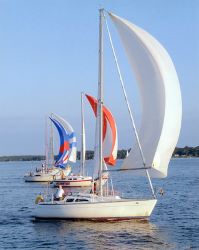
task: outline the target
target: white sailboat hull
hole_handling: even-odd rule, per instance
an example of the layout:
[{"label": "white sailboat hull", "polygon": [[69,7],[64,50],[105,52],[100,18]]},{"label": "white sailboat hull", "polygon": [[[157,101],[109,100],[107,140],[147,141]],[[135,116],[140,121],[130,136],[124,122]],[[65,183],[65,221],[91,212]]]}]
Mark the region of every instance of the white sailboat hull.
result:
[{"label": "white sailboat hull", "polygon": [[61,179],[61,176],[48,174],[38,174],[40,175],[35,175],[31,176],[31,175],[24,176],[24,180],[27,182],[52,182],[55,178],[57,179]]},{"label": "white sailboat hull", "polygon": [[[24,180],[27,182],[51,182],[55,180],[59,180],[62,179],[63,176],[60,170],[52,170],[54,171],[44,172],[38,172],[26,174],[24,177]],[[69,169],[65,169],[67,170],[62,170],[62,172],[63,172],[65,176],[69,175],[69,174],[71,170]]]},{"label": "white sailboat hull", "polygon": [[[58,179],[54,181],[53,180],[54,187],[59,187],[60,184],[63,187],[91,187],[93,183],[93,178],[89,176],[78,176],[75,175],[71,176],[72,175],[68,176],[64,179]],[[107,182],[108,178],[107,176],[103,178],[102,179],[102,185],[103,185]],[[98,184],[99,186],[99,180],[95,180],[97,186]]]},{"label": "white sailboat hull", "polygon": [[61,179],[53,182],[55,187],[58,187],[60,185],[63,187],[91,187],[92,185],[92,178],[90,179],[89,177],[88,179],[78,180],[65,180]]},{"label": "white sailboat hull", "polygon": [[41,203],[37,205],[34,216],[41,219],[74,219],[97,220],[116,220],[139,219],[147,219],[151,214],[156,204],[157,200],[155,199],[144,200],[140,200],[120,199],[120,200],[96,202],[88,202],[82,203],[84,202],[78,203],[74,202],[62,204],[57,204],[54,202],[50,203]]}]

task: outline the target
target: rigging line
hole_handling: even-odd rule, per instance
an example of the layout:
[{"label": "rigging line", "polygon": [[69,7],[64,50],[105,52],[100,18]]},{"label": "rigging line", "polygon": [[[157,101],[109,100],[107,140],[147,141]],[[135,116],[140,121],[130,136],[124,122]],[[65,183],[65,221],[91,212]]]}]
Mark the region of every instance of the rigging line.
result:
[{"label": "rigging line", "polygon": [[146,173],[148,178],[150,187],[154,198],[156,199],[156,195],[153,187],[149,173],[147,169],[146,168]]},{"label": "rigging line", "polygon": [[120,81],[122,86],[122,88],[124,95],[128,110],[133,127],[137,143],[138,143],[140,153],[144,167],[146,165],[145,158],[142,149],[141,145],[137,131],[135,124],[135,122],[131,109],[128,99],[126,91],[124,84],[123,77],[122,77],[120,69],[117,58],[113,44],[112,39],[109,28],[106,18],[104,14],[105,24],[106,22],[106,27],[108,34],[112,50],[114,57],[114,58],[116,65],[119,76]]}]

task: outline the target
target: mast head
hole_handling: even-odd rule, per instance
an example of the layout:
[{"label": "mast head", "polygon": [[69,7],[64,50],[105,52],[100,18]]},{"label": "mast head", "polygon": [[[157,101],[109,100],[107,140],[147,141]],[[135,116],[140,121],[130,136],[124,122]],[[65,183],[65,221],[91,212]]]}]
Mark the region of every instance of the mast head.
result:
[{"label": "mast head", "polygon": [[99,13],[102,14],[104,13],[104,8],[99,8]]}]

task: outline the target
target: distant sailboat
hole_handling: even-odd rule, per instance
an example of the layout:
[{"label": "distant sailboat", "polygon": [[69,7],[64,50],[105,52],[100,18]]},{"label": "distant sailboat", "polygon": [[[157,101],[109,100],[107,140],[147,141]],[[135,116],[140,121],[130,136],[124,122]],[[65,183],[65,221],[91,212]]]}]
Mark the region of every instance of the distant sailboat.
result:
[{"label": "distant sailboat", "polygon": [[[107,165],[112,166],[116,164],[118,145],[117,129],[116,122],[113,116],[108,108],[104,105],[103,106],[102,112],[103,120],[103,125],[102,123],[103,131],[102,142],[103,146],[103,150],[102,154],[103,160],[103,169],[107,171]],[[108,172],[104,172],[103,171],[101,180],[100,181],[99,175],[99,171],[98,167],[99,163],[99,144],[98,127],[99,125],[97,121],[96,126],[95,144],[94,153],[94,184],[96,189],[98,189],[99,185],[104,185],[107,181],[109,177],[109,173]],[[87,94],[86,95],[87,99],[89,102],[98,121],[99,117],[97,111],[98,104],[98,100],[91,96]]]},{"label": "distant sailboat", "polygon": [[[47,121],[46,123],[45,143],[45,163],[43,163],[41,168],[36,168],[36,171],[34,172],[30,172],[26,174],[25,173],[24,180],[27,182],[52,182],[53,180],[62,178],[63,174],[63,170],[56,166],[55,165],[54,159],[53,144],[53,133],[52,124],[50,124],[50,139],[48,144],[48,130]],[[70,173],[70,169],[68,168],[64,170],[64,174],[67,175]]]},{"label": "distant sailboat", "polygon": [[[99,184],[98,171],[96,167],[96,158],[98,158],[98,151],[97,149],[98,141],[96,141],[94,166],[94,170],[93,177],[85,175],[85,128],[84,119],[83,98],[83,92],[81,95],[81,119],[82,129],[81,136],[82,134],[81,159],[81,164],[80,162],[81,168],[79,175],[71,174],[63,179],[57,180],[53,182],[57,188],[60,184],[64,187],[90,187],[93,185],[98,186]],[[115,121],[110,111],[104,106],[103,110],[104,122],[104,126],[103,124],[104,130],[103,141],[104,149],[105,149],[103,154],[104,160],[104,169],[108,169],[107,168],[106,164],[110,165],[114,165],[116,161],[117,149],[117,131]],[[97,99],[91,96],[87,95],[86,96],[94,112],[95,116],[97,116]],[[102,185],[104,185],[108,179],[108,172],[104,173],[103,172]]]},{"label": "distant sailboat", "polygon": [[66,170],[68,162],[72,162],[75,163],[76,161],[77,153],[77,149],[76,136],[72,127],[68,122],[61,117],[57,115],[53,114],[53,118],[50,118],[53,123],[57,129],[58,133],[59,133],[60,141],[59,153],[55,162],[55,166]]},{"label": "distant sailboat", "polygon": [[[108,220],[145,219],[150,216],[157,202],[156,194],[154,191],[150,176],[158,178],[166,177],[169,162],[173,151],[177,143],[181,125],[182,106],[180,88],[175,68],[169,55],[160,43],[147,32],[132,23],[113,14],[109,13],[112,20],[119,32],[131,66],[135,74],[140,92],[143,109],[141,127],[138,134],[134,121],[118,63],[108,26],[107,27],[108,32],[113,52],[129,113],[136,139],[136,143],[132,148],[128,157],[124,159],[121,169],[111,171],[139,171],[142,175],[145,174],[148,179],[150,185],[152,196],[145,199],[129,198],[125,198],[104,192],[102,181],[102,175],[106,170],[104,169],[103,144],[103,61],[103,23],[106,21],[103,9],[100,9],[99,52],[99,73],[98,90],[96,135],[97,140],[96,153],[96,158],[98,174],[100,184],[96,192],[89,194],[84,194],[80,193],[76,194],[68,195],[61,201],[47,200],[38,203],[34,214],[36,218],[88,219],[89,220]],[[129,136],[132,141],[131,135]]]},{"label": "distant sailboat", "polygon": [[81,135],[81,155],[80,160],[81,158],[80,168],[80,172],[77,174],[75,174],[71,173],[71,174],[53,182],[54,186],[57,187],[60,185],[62,185],[62,187],[91,187],[92,185],[93,180],[92,176],[86,176],[85,173],[85,151],[86,153],[85,146],[85,133],[84,114],[83,93],[81,93]]}]

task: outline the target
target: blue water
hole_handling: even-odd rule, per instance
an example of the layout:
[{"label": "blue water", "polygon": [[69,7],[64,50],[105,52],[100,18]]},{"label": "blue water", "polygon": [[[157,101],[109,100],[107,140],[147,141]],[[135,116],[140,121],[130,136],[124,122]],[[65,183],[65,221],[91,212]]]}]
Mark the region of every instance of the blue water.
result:
[{"label": "blue water", "polygon": [[[75,221],[34,221],[32,215],[34,208],[34,202],[36,195],[45,190],[46,184],[28,183],[23,182],[23,174],[40,166],[40,162],[6,162],[0,163],[0,195],[1,199],[0,206],[0,249],[102,249],[199,249],[199,158],[194,159],[173,159],[170,163],[169,174],[167,178],[163,180],[153,180],[154,186],[164,188],[164,195],[159,200],[149,221],[147,222],[132,221],[124,222],[97,222]],[[132,172],[112,176],[117,189],[128,196],[132,194],[139,196],[148,194],[148,184],[144,178],[135,177]]]}]

